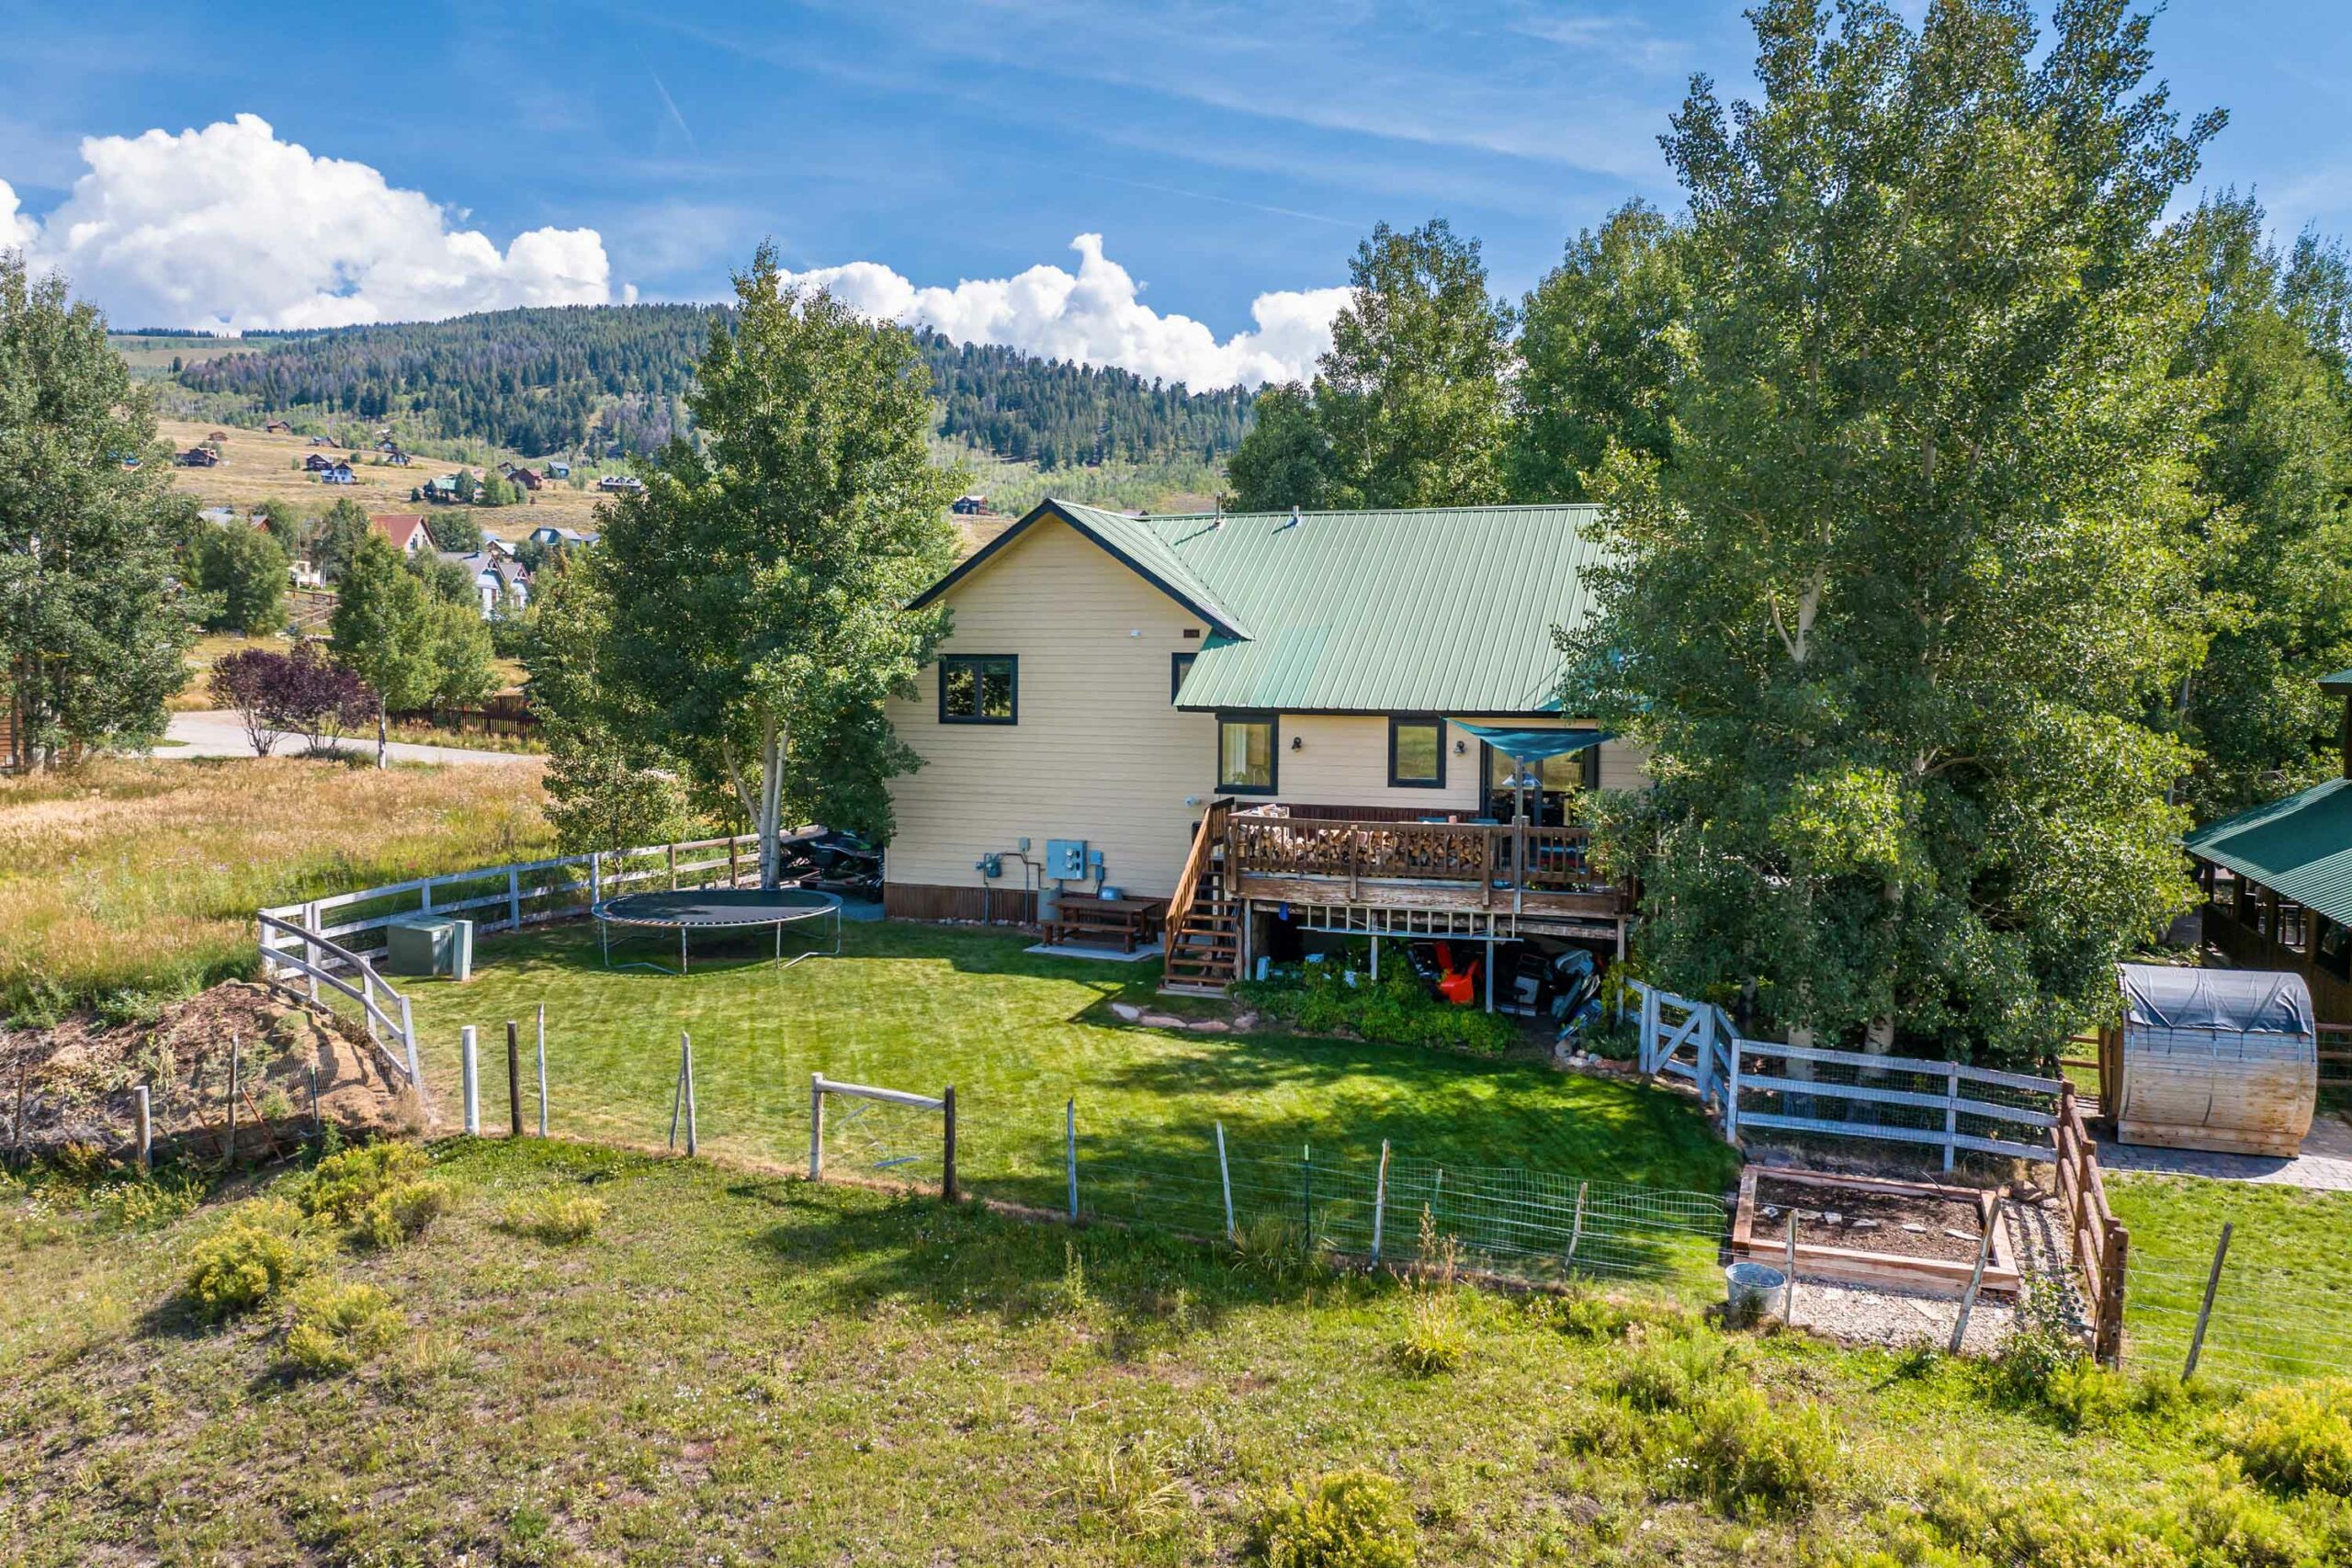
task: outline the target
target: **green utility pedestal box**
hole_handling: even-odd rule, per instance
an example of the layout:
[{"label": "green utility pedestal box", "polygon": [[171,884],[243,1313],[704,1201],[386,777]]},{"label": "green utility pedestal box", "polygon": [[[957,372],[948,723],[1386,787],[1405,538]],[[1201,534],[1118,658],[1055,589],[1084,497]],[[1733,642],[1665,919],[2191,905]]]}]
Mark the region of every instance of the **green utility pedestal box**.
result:
[{"label": "green utility pedestal box", "polygon": [[469,978],[473,928],[471,920],[421,913],[398,919],[385,928],[387,945],[383,966],[388,973],[405,976],[447,976],[461,981]]}]

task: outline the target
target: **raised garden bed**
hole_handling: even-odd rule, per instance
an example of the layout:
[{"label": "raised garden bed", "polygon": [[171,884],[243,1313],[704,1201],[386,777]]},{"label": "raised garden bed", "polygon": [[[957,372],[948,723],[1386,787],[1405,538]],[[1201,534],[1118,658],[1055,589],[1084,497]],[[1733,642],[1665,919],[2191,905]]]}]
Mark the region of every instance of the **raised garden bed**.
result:
[{"label": "raised garden bed", "polygon": [[[1789,1220],[1797,1220],[1796,1268],[1800,1275],[1958,1296],[1967,1290],[1991,1211],[1994,1193],[1973,1189],[1855,1176],[1751,1167],[1742,1176],[1731,1244],[1731,1257],[1781,1266],[1786,1262]],[[1986,1292],[2014,1294],[2021,1283],[2006,1226],[1996,1226],[1981,1287]]]}]

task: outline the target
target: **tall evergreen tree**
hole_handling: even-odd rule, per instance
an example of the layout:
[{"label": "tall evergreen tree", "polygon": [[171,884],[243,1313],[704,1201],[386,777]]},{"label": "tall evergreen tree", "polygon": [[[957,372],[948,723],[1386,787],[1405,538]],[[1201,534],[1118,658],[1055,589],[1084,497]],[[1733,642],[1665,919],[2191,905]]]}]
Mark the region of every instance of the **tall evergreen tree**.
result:
[{"label": "tall evergreen tree", "polygon": [[191,528],[194,506],[172,496],[160,461],[125,468],[126,457],[157,457],[152,404],[107,343],[104,320],[87,302],[73,303],[62,276],[31,280],[21,252],[0,251],[0,651],[6,694],[17,710],[21,754],[40,768],[85,749],[142,744],[162,733],[167,699],[186,682],[185,652],[195,637],[190,604],[180,597],[175,580],[175,547]]},{"label": "tall evergreen tree", "polygon": [[1566,695],[1649,750],[1657,789],[1611,826],[1612,854],[1644,874],[1646,956],[1665,983],[1696,995],[1753,996],[1763,1022],[1923,1050],[2029,1058],[2111,1008],[2113,960],[2187,901],[2176,839],[2185,818],[2165,800],[2184,753],[2141,720],[2194,655],[2195,585],[2187,544],[2199,382],[2168,374],[2196,310],[2157,223],[2218,118],[2184,130],[2148,73],[2147,23],[2118,0],[2060,0],[2045,48],[2023,0],[1938,0],[1917,32],[1870,1],[1768,0],[1754,11],[1762,101],[1726,112],[1699,78],[1663,141],[1691,209],[1692,354],[1670,467],[1621,451],[1600,476],[1616,552],[1595,578],[1601,615],[1568,641],[1577,668]]}]

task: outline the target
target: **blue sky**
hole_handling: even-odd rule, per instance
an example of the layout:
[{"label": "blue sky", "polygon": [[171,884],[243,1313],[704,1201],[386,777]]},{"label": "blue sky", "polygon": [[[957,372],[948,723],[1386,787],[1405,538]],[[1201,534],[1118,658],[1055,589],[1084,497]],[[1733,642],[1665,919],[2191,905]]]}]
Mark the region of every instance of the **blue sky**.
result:
[{"label": "blue sky", "polygon": [[[1617,4],[1430,3],[1082,5],[1054,0],[936,5],[885,0],[718,9],[696,4],[399,6],[345,15],[241,5],[27,6],[0,0],[0,179],[13,187],[19,232],[66,246],[66,223],[143,227],[148,243],[61,259],[126,326],[132,319],[300,323],[356,297],[375,313],[421,314],[518,299],[713,297],[763,234],[796,271],[878,263],[863,283],[895,308],[911,288],[1013,277],[1043,264],[1125,297],[1058,337],[1033,318],[1077,307],[998,292],[936,302],[940,320],[1148,367],[1279,366],[1302,355],[1299,323],[1268,329],[1255,358],[1204,351],[1253,327],[1253,302],[1296,290],[1310,319],[1370,224],[1442,215],[1483,242],[1498,286],[1517,293],[1552,264],[1566,236],[1631,195],[1675,202],[1656,138],[1693,70],[1743,90],[1752,45],[1736,6],[1675,0]],[[2203,179],[2257,187],[2283,226],[2352,230],[2352,50],[2336,6],[2179,0],[2156,21],[2157,62],[2183,109],[2230,109]],[[235,145],[122,142],[105,183],[60,215],[91,164],[83,141],[221,126],[243,113],[267,124]],[[272,143],[378,172],[387,193],[415,192],[443,213],[311,178]],[[1083,273],[1072,239],[1099,233],[1110,273]],[[304,276],[305,245],[337,252],[332,278]],[[1155,322],[1179,313],[1206,329],[1176,342]],[[213,192],[203,221],[174,208],[198,187]],[[165,156],[209,161],[202,178]],[[555,231],[514,255],[516,235]]]}]

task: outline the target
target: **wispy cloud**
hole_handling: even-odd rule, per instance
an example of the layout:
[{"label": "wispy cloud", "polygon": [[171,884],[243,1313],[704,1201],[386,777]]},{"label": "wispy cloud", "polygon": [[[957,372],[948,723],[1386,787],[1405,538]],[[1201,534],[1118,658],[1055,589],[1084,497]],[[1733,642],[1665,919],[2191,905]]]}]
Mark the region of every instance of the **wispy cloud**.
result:
[{"label": "wispy cloud", "polygon": [[660,75],[655,73],[649,73],[670,118],[684,138],[690,152],[699,157],[699,149],[693,132]]}]

